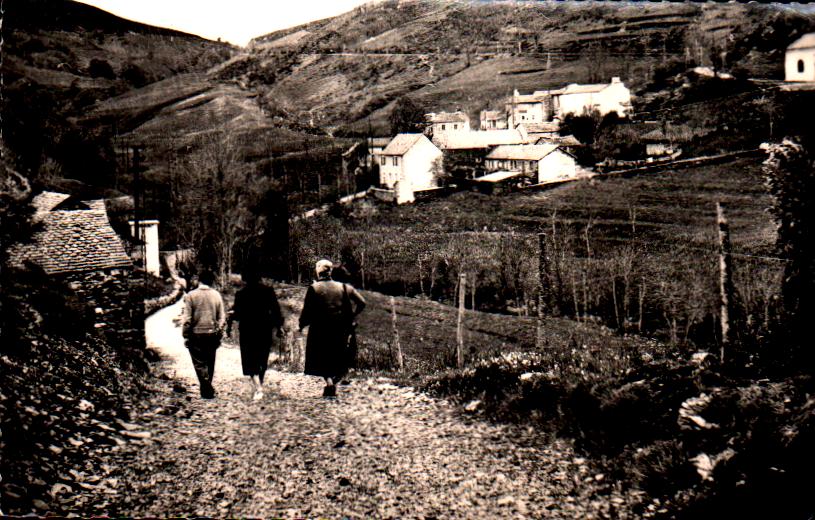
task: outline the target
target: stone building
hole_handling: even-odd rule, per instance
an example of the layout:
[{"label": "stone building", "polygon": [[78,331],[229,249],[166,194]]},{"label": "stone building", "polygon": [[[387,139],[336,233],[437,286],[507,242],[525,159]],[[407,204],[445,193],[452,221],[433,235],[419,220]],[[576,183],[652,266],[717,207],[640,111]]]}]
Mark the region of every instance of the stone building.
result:
[{"label": "stone building", "polygon": [[103,200],[82,201],[74,199],[66,194],[43,192],[34,198],[35,213],[33,219],[42,226],[28,243],[16,244],[9,249],[9,259],[12,266],[23,268],[30,264],[39,267],[49,277],[66,284],[86,303],[89,313],[93,313],[95,327],[115,346],[144,347],[144,310],[141,278],[135,275],[133,262],[127,253],[121,239],[111,227]]}]

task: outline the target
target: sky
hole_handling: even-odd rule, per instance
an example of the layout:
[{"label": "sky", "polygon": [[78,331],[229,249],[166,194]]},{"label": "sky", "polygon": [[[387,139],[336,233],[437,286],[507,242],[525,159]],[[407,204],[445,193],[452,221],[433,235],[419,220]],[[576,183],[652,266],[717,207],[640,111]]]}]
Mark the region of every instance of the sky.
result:
[{"label": "sky", "polygon": [[215,40],[220,38],[233,44],[245,46],[251,38],[311,21],[337,15],[349,11],[369,0],[78,0],[83,3],[95,6],[123,18],[156,26],[174,29]]}]

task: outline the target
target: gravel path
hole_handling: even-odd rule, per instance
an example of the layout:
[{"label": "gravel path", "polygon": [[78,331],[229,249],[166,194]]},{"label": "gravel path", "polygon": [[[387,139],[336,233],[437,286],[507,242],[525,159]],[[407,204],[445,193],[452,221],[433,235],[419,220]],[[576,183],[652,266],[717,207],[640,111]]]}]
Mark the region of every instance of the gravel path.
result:
[{"label": "gravel path", "polygon": [[321,380],[303,375],[271,371],[269,390],[262,401],[251,401],[251,387],[241,374],[239,349],[229,345],[219,349],[214,384],[220,395],[213,401],[199,400],[193,369],[178,328],[171,321],[181,309],[178,304],[154,314],[147,322],[148,342],[163,355],[163,382],[149,411],[134,421],[152,437],[133,441],[116,455],[119,464],[127,465],[111,501],[127,516],[203,515],[216,517],[441,518],[615,518],[632,516],[618,509],[626,501],[602,475],[593,475],[584,459],[577,458],[565,442],[542,444],[533,431],[489,423],[466,416],[450,404],[380,380],[354,380],[350,386],[340,386],[338,400],[321,399]]}]

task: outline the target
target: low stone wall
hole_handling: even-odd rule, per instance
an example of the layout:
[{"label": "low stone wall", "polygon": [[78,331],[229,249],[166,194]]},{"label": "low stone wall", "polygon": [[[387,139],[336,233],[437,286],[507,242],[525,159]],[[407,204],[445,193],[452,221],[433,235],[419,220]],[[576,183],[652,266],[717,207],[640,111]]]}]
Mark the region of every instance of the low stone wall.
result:
[{"label": "low stone wall", "polygon": [[177,302],[183,295],[183,286],[180,280],[176,279],[173,290],[168,294],[152,299],[144,300],[144,309],[145,317],[149,316],[156,312]]},{"label": "low stone wall", "polygon": [[145,347],[143,290],[140,281],[131,269],[112,270],[70,274],[65,277],[66,281],[82,301],[86,303],[94,314],[94,327],[104,335],[109,344],[117,348],[130,347],[143,349]]}]

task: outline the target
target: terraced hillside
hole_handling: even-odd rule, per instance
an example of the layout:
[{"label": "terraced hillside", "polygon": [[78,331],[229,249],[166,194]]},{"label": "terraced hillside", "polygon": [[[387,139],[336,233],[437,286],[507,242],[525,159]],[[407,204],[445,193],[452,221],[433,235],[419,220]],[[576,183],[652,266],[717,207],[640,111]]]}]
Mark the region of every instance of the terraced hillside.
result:
[{"label": "terraced hillside", "polygon": [[[568,82],[597,82],[617,75],[634,88],[646,87],[656,67],[705,65],[744,70],[748,76],[777,77],[782,73],[783,49],[800,34],[814,27],[812,17],[804,12],[757,5],[677,4],[663,3],[629,4],[448,2],[413,0],[370,3],[343,15],[259,37],[250,44],[249,55],[231,72],[257,90],[263,99],[319,126],[362,133],[371,125],[378,132],[387,132],[387,116],[395,100],[406,94],[435,110],[462,108],[475,118],[480,108],[501,108],[501,102],[515,87],[522,91],[563,85]],[[280,71],[285,71],[285,80],[279,81]]]}]

